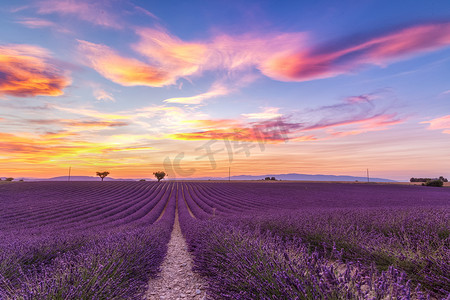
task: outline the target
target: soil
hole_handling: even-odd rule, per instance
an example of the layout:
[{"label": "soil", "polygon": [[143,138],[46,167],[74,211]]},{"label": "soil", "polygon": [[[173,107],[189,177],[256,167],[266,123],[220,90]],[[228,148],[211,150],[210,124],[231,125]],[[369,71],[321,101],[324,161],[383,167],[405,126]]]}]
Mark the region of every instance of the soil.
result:
[{"label": "soil", "polygon": [[176,213],[174,225],[170,240],[168,244],[168,252],[161,266],[161,272],[157,278],[149,281],[149,285],[144,299],[153,299],[151,300],[162,299],[172,300],[181,299],[206,299],[206,284],[200,275],[192,271],[193,261],[188,249],[186,242],[181,232],[178,219],[178,211]]}]

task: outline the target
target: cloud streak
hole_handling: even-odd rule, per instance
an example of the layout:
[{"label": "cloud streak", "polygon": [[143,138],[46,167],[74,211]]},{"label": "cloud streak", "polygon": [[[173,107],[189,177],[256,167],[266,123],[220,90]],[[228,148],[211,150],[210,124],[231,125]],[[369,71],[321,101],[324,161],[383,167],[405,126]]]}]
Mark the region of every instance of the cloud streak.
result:
[{"label": "cloud streak", "polygon": [[215,83],[208,92],[202,93],[194,96],[186,97],[180,97],[170,98],[163,101],[167,103],[192,104],[199,104],[208,99],[223,96],[228,94],[232,91],[231,90],[225,86],[219,83]]},{"label": "cloud streak", "polygon": [[59,96],[63,94],[63,89],[70,84],[70,80],[61,69],[51,62],[51,57],[47,50],[36,46],[26,45],[14,45],[0,45],[0,94],[21,97],[25,97],[42,95],[49,96]]},{"label": "cloud streak", "polygon": [[321,140],[361,134],[374,131],[386,130],[392,126],[403,123],[406,119],[395,113],[387,113],[388,108],[379,108],[372,101],[380,96],[374,94],[349,97],[342,102],[334,105],[320,107],[304,112],[296,112],[288,116],[279,113],[279,108],[271,107],[264,108],[262,112],[242,114],[243,118],[236,119],[198,120],[189,121],[186,125],[191,127],[191,132],[178,133],[168,136],[173,139],[190,140],[209,140],[226,139],[251,142],[257,142],[262,140],[272,143],[284,142],[289,140],[299,142]]},{"label": "cloud streak", "polygon": [[59,14],[65,16],[70,15],[74,15],[83,20],[98,25],[117,29],[121,29],[123,26],[116,14],[110,12],[110,10],[106,2],[102,1],[90,1],[56,0],[47,0],[37,2],[37,12],[40,14]]},{"label": "cloud streak", "polygon": [[337,49],[333,46],[327,45],[320,48],[311,49],[307,49],[286,55],[280,55],[273,59],[270,59],[264,62],[261,69],[264,74],[275,79],[287,81],[301,81],[332,77],[342,74],[347,74],[357,71],[367,65],[371,65],[384,66],[390,63],[423,53],[436,50],[450,45],[450,23],[440,23],[436,24],[425,24],[408,27],[403,29],[376,36],[359,43],[352,42],[345,46]]},{"label": "cloud streak", "polygon": [[441,132],[448,134],[450,134],[450,115],[448,115],[427,121],[420,122],[422,123],[420,124],[429,124],[428,128],[426,129],[433,130],[444,130]]},{"label": "cloud streak", "polygon": [[171,78],[167,72],[146,63],[133,58],[122,57],[115,51],[104,45],[96,44],[85,41],[79,40],[79,49],[86,59],[88,65],[105,77],[116,83],[126,86],[151,86],[158,87],[173,83],[173,78]]},{"label": "cloud streak", "polygon": [[[162,86],[174,84],[179,78],[197,76],[207,71],[216,70],[224,70],[231,74],[235,72],[250,72],[256,68],[272,79],[284,81],[304,81],[332,77],[356,72],[368,65],[385,66],[396,61],[450,46],[450,23],[441,23],[437,24],[420,24],[374,36],[358,42],[353,39],[351,42],[336,41],[331,44],[315,48],[306,33],[270,33],[264,34],[250,33],[238,36],[222,34],[205,41],[186,42],[160,28],[139,28],[135,31],[141,40],[130,46],[136,53],[145,58],[146,61],[123,57],[106,46],[80,41],[81,52],[88,57],[91,66],[108,79],[126,86],[133,85]],[[227,94],[227,91],[217,86],[213,86],[210,91],[195,96],[166,99],[166,102],[190,104],[200,104],[203,100]],[[365,100],[361,98],[353,101]]]}]

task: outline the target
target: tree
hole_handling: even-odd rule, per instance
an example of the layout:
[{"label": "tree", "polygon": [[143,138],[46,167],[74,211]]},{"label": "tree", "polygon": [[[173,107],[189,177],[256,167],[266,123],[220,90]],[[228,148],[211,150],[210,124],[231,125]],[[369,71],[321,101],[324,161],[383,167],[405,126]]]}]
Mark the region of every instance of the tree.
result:
[{"label": "tree", "polygon": [[15,179],[11,177],[4,179],[7,181],[12,181]]},{"label": "tree", "polygon": [[153,176],[154,174],[157,179],[159,183],[166,175],[168,176],[168,174],[167,174],[163,171],[157,171],[159,172],[155,172],[154,171]]},{"label": "tree", "polygon": [[429,180],[431,181],[427,181],[424,185],[429,186],[438,187],[442,187],[443,185],[443,181],[439,180]]},{"label": "tree", "polygon": [[275,181],[277,179],[275,177],[271,177],[271,179],[269,180]]},{"label": "tree", "polygon": [[96,175],[100,177],[103,183],[104,178],[108,176],[110,173],[107,171],[103,171],[105,172],[96,172]]}]

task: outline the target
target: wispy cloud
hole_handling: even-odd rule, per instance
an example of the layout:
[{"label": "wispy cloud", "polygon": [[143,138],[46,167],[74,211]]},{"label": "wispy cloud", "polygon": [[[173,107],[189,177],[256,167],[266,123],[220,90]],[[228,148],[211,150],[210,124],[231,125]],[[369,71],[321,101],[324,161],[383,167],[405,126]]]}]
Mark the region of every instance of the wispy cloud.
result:
[{"label": "wispy cloud", "polygon": [[95,86],[93,93],[95,98],[100,101],[108,101],[115,102],[115,99],[112,94],[108,92],[103,89],[96,87]]},{"label": "wispy cloud", "polygon": [[44,1],[38,1],[37,4],[38,7],[37,12],[40,14],[52,14],[54,13],[62,15],[74,15],[83,20],[97,25],[119,29],[123,27],[123,24],[116,14],[111,12],[111,9],[110,5],[114,5],[113,3],[109,4],[104,1],[89,1],[79,0],[75,1],[71,0],[46,0]]},{"label": "wispy cloud", "polygon": [[241,115],[249,119],[272,119],[283,116],[278,112],[279,110],[279,108],[271,107],[265,107],[262,112],[254,113],[243,114]]},{"label": "wispy cloud", "polygon": [[450,90],[447,90],[439,94],[439,96],[449,95],[450,94]]},{"label": "wispy cloud", "polygon": [[53,29],[57,31],[66,33],[69,32],[69,31],[58,24],[54,22],[48,20],[37,18],[22,18],[18,20],[15,22],[23,25],[29,28],[35,29],[40,28],[48,28]]},{"label": "wispy cloud", "polygon": [[[371,37],[360,43],[351,42],[344,46],[338,47],[329,44],[319,48],[311,48],[284,55],[280,55],[275,58],[267,60],[262,64],[262,72],[268,76],[276,79],[288,81],[300,81],[331,77],[354,72],[367,65],[373,65],[384,66],[390,63],[423,53],[439,49],[450,45],[450,23],[439,23],[435,24],[425,24],[413,26],[379,35]],[[334,44],[341,44],[343,43],[335,40]]]},{"label": "wispy cloud", "polygon": [[[184,41],[162,28],[139,28],[135,30],[140,39],[130,47],[145,60],[121,56],[114,50],[106,46],[80,41],[80,50],[87,57],[91,66],[108,79],[123,85],[144,85],[158,87],[175,84],[179,78],[187,78],[200,75],[207,71],[215,70],[224,71],[228,74],[248,74],[258,70],[263,74],[273,79],[285,81],[303,81],[331,77],[343,74],[353,73],[368,65],[384,66],[390,63],[442,48],[450,45],[450,23],[416,25],[370,37],[360,42],[335,41],[331,44],[320,47],[313,46],[312,37],[303,32],[291,33],[249,33],[238,36],[220,34],[203,41]],[[166,99],[168,103],[198,104],[207,99],[224,95],[230,92],[229,85],[221,85],[215,84],[207,92],[192,96]],[[359,98],[349,98],[348,101],[370,101],[370,95],[364,95]]]},{"label": "wispy cloud", "polygon": [[0,45],[0,94],[9,95],[19,97],[24,97],[41,95],[54,96],[58,96],[63,94],[63,89],[70,84],[70,80],[66,74],[51,60],[50,53],[46,50],[40,47],[29,45]]},{"label": "wispy cloud", "polygon": [[174,82],[173,80],[167,72],[133,58],[129,58],[123,57],[105,45],[96,44],[79,40],[79,49],[84,55],[87,60],[87,64],[105,77],[116,83],[126,86],[137,86],[141,85],[146,86],[163,86]]},{"label": "wispy cloud", "polygon": [[[294,112],[287,116],[280,113],[278,108],[270,107],[263,108],[262,112],[242,114],[243,118],[233,119],[216,119],[194,120],[187,123],[186,132],[169,135],[172,139],[193,140],[207,140],[224,139],[250,141],[266,140],[270,142],[280,142],[288,140],[297,142],[321,140],[361,134],[369,132],[386,130],[395,125],[403,123],[407,118],[392,112],[388,112],[388,108],[379,107],[366,99],[381,97],[375,94],[371,96],[362,95],[346,98],[343,102],[333,105],[320,107],[302,112]],[[364,101],[355,101],[350,99],[365,99]]]},{"label": "wispy cloud", "polygon": [[448,115],[427,121],[420,122],[422,123],[420,124],[429,124],[428,128],[426,129],[433,130],[444,130],[441,132],[448,134],[450,134],[450,115]]},{"label": "wispy cloud", "polygon": [[226,95],[230,93],[230,89],[223,85],[219,83],[215,83],[208,92],[199,94],[194,96],[186,97],[182,97],[170,98],[163,101],[169,103],[192,104],[199,104],[208,99],[209,99]]}]

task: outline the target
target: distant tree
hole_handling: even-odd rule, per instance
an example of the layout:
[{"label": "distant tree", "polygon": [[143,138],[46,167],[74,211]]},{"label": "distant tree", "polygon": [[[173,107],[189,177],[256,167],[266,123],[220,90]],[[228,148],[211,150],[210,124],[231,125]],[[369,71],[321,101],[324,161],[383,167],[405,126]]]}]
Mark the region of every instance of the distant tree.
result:
[{"label": "distant tree", "polygon": [[439,180],[432,180],[428,181],[424,184],[427,186],[442,187],[443,185],[443,181]]},{"label": "distant tree", "polygon": [[140,179],[139,181],[143,182],[147,180],[145,179]]},{"label": "distant tree", "polygon": [[443,182],[448,182],[448,179],[443,177],[443,176],[438,177],[440,178],[414,178],[414,177],[410,179],[410,182],[422,182],[427,183],[425,182],[439,180]]},{"label": "distant tree", "polygon": [[271,180],[271,178],[269,177],[265,177],[265,180]]},{"label": "distant tree", "polygon": [[96,172],[96,175],[100,177],[102,181],[103,181],[105,177],[106,177],[111,173],[107,171],[103,171],[105,172]]},{"label": "distant tree", "polygon": [[271,179],[269,180],[275,181],[277,179],[275,177],[271,177]]},{"label": "distant tree", "polygon": [[156,178],[158,181],[159,183],[167,174],[167,176],[169,175],[164,172],[165,171],[157,171],[159,172],[154,172],[153,174]]},{"label": "distant tree", "polygon": [[8,181],[12,181],[15,179],[11,177],[9,177],[4,180]]}]

